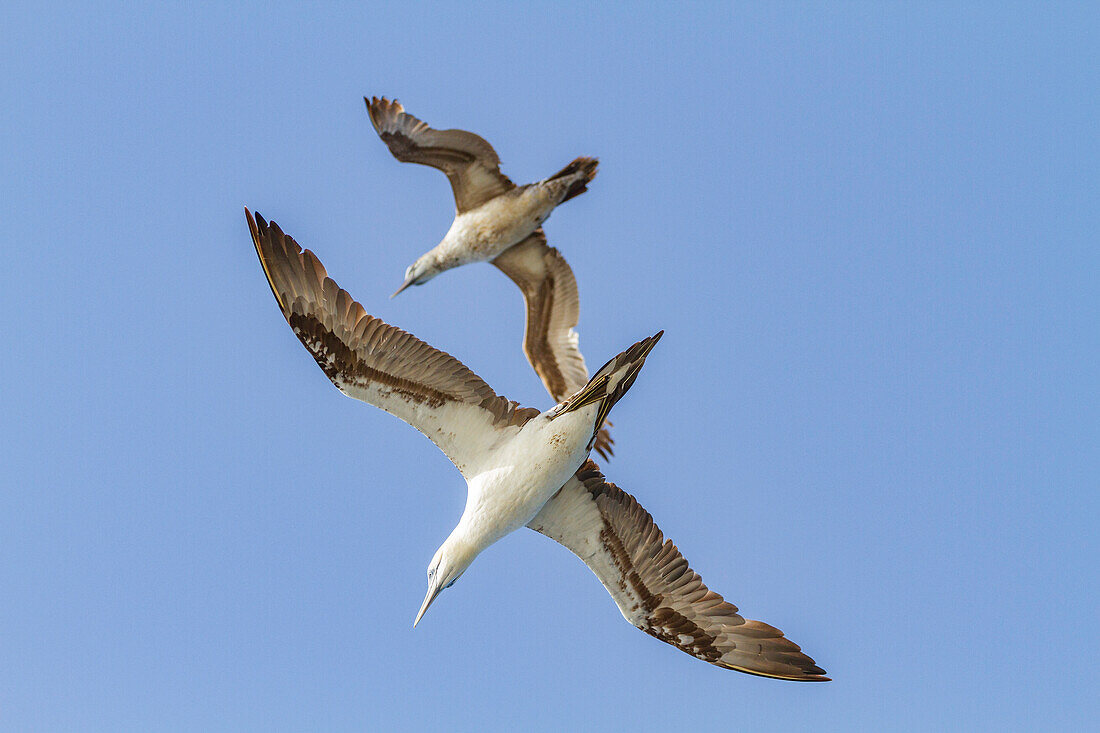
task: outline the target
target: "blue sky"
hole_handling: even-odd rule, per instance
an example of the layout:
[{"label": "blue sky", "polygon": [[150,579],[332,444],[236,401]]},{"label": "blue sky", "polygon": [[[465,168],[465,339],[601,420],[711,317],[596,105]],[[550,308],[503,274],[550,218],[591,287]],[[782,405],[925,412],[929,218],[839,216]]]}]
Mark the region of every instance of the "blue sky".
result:
[{"label": "blue sky", "polygon": [[[0,213],[7,263],[0,275],[8,347],[0,351],[0,729],[17,730],[701,729],[790,730],[1066,729],[1097,718],[1097,386],[1100,13],[1084,4],[786,4],[611,7],[439,4],[382,9],[254,4],[156,7],[6,4],[0,12]],[[428,562],[461,513],[464,483],[445,457],[411,428],[334,390],[283,323],[256,262],[242,212],[246,205],[281,223],[372,313],[459,357],[504,395],[544,409],[550,402],[520,350],[524,314],[517,289],[489,265],[467,266],[390,301],[407,265],[441,238],[453,214],[449,188],[439,172],[394,161],[370,128],[362,95],[394,95],[432,125],[473,129],[492,141],[514,180],[537,180],[584,153],[601,159],[591,190],[555,212],[546,231],[574,267],[582,294],[581,345],[591,366],[662,327],[667,333],[614,415],[617,453],[605,473],[641,501],[715,591],[799,642],[836,680],[823,686],[784,683],[716,670],[627,626],[595,578],[568,552],[533,532],[517,532],[486,552],[413,631]]]}]

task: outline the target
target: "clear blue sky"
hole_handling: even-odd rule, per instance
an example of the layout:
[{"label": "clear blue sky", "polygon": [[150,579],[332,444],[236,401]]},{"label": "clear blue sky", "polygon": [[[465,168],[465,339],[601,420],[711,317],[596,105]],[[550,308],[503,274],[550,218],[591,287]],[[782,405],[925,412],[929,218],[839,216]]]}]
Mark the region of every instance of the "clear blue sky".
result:
[{"label": "clear blue sky", "polygon": [[[373,10],[315,5],[21,6],[0,9],[0,224],[4,242],[0,289],[7,345],[0,354],[0,728],[7,730],[658,730],[1065,730],[1097,719],[1098,440],[1100,12],[1082,5],[780,4],[549,8],[505,3],[470,8],[466,3]],[[281,223],[371,312],[458,356],[504,395],[544,409],[550,402],[520,350],[523,316],[519,291],[491,266],[467,266],[389,301],[408,264],[442,237],[453,213],[448,185],[436,170],[396,163],[371,130],[361,97],[394,95],[431,124],[475,129],[494,144],[514,180],[537,180],[582,153],[602,160],[590,192],[557,210],[546,229],[576,271],[582,297],[581,344],[591,366],[661,327],[667,333],[614,417],[617,453],[606,474],[640,499],[714,590],[799,642],[836,680],[823,686],[783,683],[717,670],[633,630],[579,560],[538,534],[520,531],[486,552],[413,631],[428,561],[461,513],[465,485],[443,455],[411,428],[334,390],[283,323],[256,261],[242,212],[246,205]]]}]

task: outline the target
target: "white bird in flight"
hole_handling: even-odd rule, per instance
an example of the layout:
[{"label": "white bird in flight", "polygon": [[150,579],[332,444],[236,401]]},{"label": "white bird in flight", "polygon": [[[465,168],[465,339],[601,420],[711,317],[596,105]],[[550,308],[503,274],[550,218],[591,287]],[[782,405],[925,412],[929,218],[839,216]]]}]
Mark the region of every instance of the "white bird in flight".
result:
[{"label": "white bird in flight", "polygon": [[490,260],[533,234],[559,204],[584,192],[596,173],[598,160],[587,157],[578,157],[557,173],[542,181],[518,186],[500,171],[500,160],[492,145],[474,133],[458,129],[436,130],[417,118],[406,113],[399,102],[377,97],[365,100],[372,124],[395,158],[403,162],[419,163],[440,169],[448,176],[455,197],[456,213],[450,228],[440,243],[416,260],[407,270],[404,282],[394,295],[413,285],[421,285],[445,270],[473,262]]},{"label": "white bird in flight", "polygon": [[[540,225],[557,205],[585,191],[596,172],[597,160],[581,157],[547,180],[518,187],[500,172],[500,160],[491,145],[477,134],[462,130],[435,130],[405,111],[400,103],[377,97],[365,100],[373,126],[397,160],[433,166],[445,172],[453,188],[457,214],[444,240],[407,269],[405,282],[394,295],[413,285],[423,284],[440,272],[470,262],[489,260],[520,287],[526,306],[524,352],[553,399],[559,403],[588,383],[588,374],[575,330],[579,317],[579,302],[575,275],[558,250],[549,246]],[[605,459],[613,454],[608,422],[600,430],[594,450]]]},{"label": "white bird in flight", "polygon": [[548,536],[577,554],[596,574],[629,622],[651,635],[712,664],[754,674],[790,680],[825,681],[824,671],[773,626],[742,618],[735,607],[705,586],[670,540],[666,541],[648,513],[629,495],[606,481],[594,463],[585,460],[604,416],[630,387],[661,332],[637,343],[604,365],[584,388],[546,412],[525,408],[496,394],[487,384],[454,358],[371,316],[330,278],[314,253],[303,249],[277,226],[246,211],[246,218],[269,285],[289,325],[332,382],[345,394],[375,405],[419,429],[445,453],[467,481],[467,503],[459,523],[437,551],[428,567],[428,591],[413,624],[417,624],[439,593],[457,580],[482,550],[523,524]]}]

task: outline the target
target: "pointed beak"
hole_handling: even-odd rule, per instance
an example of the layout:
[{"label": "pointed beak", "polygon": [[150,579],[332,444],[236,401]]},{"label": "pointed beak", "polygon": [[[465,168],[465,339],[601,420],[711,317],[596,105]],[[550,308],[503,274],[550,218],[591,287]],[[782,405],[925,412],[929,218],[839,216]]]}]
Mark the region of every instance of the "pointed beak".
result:
[{"label": "pointed beak", "polygon": [[405,281],[390,297],[391,299],[395,297],[409,287],[415,283],[415,278],[410,276]]},{"label": "pointed beak", "polygon": [[434,583],[429,589],[417,615],[414,621],[413,627],[415,628],[429,607],[442,590],[442,586],[438,583]]}]

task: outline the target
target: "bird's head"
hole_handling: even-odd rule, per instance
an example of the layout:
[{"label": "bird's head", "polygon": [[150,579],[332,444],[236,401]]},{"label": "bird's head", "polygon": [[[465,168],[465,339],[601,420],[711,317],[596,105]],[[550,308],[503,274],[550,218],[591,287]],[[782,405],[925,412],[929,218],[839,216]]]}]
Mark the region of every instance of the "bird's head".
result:
[{"label": "bird's head", "polygon": [[478,553],[472,545],[451,536],[437,551],[427,569],[427,593],[413,624],[415,628],[429,607],[442,590],[450,587],[467,569]]},{"label": "bird's head", "polygon": [[433,258],[426,254],[422,256],[406,269],[405,280],[401,287],[391,295],[391,298],[399,294],[409,287],[415,285],[421,285],[427,282],[434,277],[441,271],[435,262]]}]

